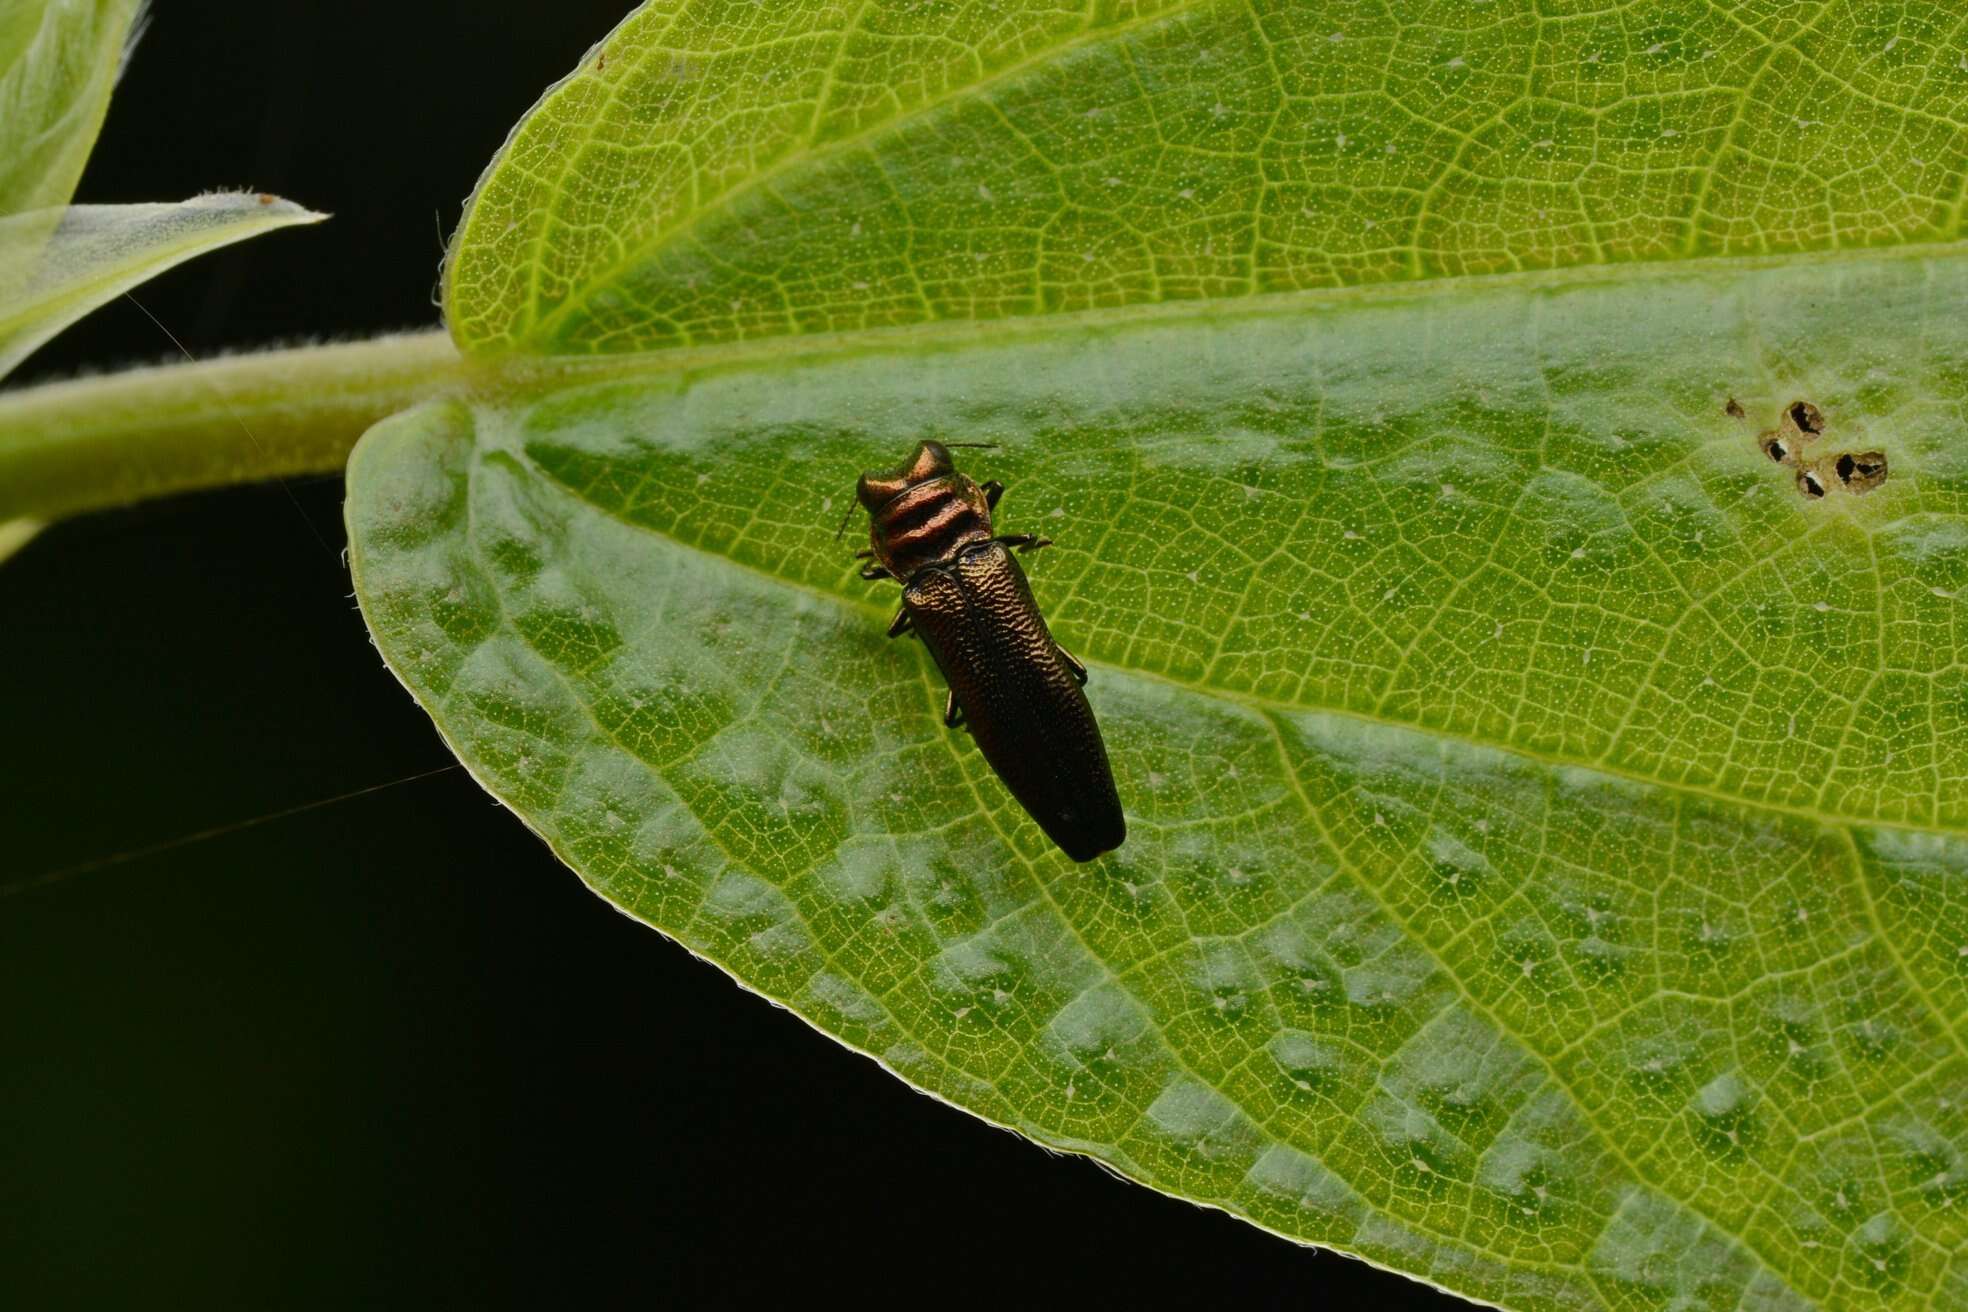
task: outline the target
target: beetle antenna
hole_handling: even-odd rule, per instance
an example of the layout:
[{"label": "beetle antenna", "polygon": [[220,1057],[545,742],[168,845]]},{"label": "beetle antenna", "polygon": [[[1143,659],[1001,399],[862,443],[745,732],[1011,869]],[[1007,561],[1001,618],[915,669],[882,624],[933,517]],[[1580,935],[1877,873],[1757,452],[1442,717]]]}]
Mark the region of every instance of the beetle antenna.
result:
[{"label": "beetle antenna", "polygon": [[850,496],[847,507],[836,533],[834,541],[838,542],[844,534],[845,529],[855,510],[854,498]]}]

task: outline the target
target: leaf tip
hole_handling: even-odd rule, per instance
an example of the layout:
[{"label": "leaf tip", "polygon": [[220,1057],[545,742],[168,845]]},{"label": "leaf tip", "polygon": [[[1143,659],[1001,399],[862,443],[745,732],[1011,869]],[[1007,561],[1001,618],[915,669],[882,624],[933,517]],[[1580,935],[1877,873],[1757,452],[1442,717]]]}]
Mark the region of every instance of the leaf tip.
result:
[{"label": "leaf tip", "polygon": [[258,212],[266,217],[292,223],[316,223],[332,217],[330,213],[313,210],[273,193],[241,191],[217,191],[200,194],[187,203],[191,206],[219,210],[237,210],[249,213]]}]

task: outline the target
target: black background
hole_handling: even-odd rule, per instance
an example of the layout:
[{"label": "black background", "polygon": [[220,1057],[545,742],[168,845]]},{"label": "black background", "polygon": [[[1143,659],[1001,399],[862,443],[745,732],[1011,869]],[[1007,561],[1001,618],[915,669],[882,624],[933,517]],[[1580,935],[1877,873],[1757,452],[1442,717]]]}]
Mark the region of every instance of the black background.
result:
[{"label": "black background", "polygon": [[[456,769],[0,896],[0,1298],[9,1304],[262,1306],[589,1301],[607,1292],[698,1301],[1086,1301],[1100,1305],[1465,1306],[1409,1282],[1115,1180],[1087,1162],[1056,1157],[923,1097],[593,898],[514,820]],[[319,478],[175,500],[58,526],[0,571],[0,886],[441,768],[449,757],[367,641],[340,558],[339,478]],[[197,260],[137,293],[193,354],[431,325],[442,235],[511,122],[621,16],[627,0],[502,5],[462,0],[166,0],[121,86],[78,198],[92,203],[177,199],[217,186],[273,190],[336,217]],[[134,305],[117,301],[43,350],[13,382],[169,357],[175,349]]]}]

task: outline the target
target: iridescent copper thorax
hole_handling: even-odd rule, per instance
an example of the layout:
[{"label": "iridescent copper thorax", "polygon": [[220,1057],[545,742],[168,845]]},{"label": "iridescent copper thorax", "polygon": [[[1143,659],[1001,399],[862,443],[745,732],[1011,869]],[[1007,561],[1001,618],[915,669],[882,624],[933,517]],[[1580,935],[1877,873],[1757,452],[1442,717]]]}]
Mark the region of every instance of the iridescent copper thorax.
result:
[{"label": "iridescent copper thorax", "polygon": [[892,472],[863,474],[856,487],[857,497],[870,514],[870,545],[876,562],[899,580],[907,581],[926,566],[949,562],[966,547],[992,539],[991,510],[986,491],[969,477],[956,471],[949,451],[940,442],[921,441],[907,462]]}]

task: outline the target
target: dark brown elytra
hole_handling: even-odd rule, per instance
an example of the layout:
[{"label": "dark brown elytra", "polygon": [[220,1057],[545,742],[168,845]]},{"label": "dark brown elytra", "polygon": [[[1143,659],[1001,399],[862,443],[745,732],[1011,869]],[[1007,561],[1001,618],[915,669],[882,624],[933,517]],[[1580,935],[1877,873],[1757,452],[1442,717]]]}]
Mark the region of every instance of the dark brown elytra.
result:
[{"label": "dark brown elytra", "polygon": [[966,727],[994,772],[1053,842],[1075,861],[1086,862],[1121,845],[1126,827],[1103,740],[1083,690],[1088,671],[1053,640],[1015,555],[1050,545],[1042,536],[994,534],[991,515],[1004,490],[999,482],[978,483],[956,470],[947,445],[926,440],[894,471],[862,475],[856,497],[870,515],[870,548],[856,555],[873,562],[860,571],[865,580],[893,578],[903,585],[902,607],[888,631],[891,638],[912,632],[922,639],[948,683],[945,725]]}]

